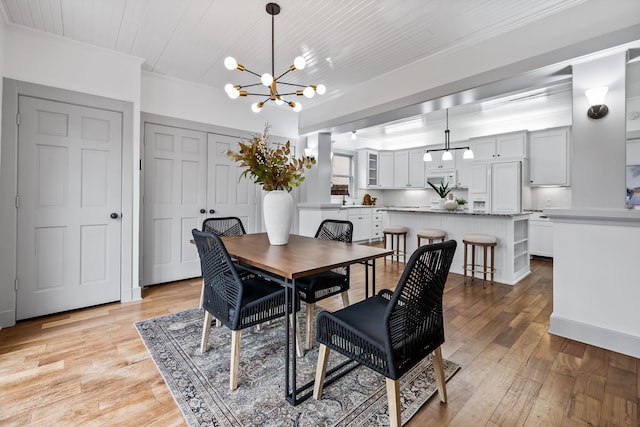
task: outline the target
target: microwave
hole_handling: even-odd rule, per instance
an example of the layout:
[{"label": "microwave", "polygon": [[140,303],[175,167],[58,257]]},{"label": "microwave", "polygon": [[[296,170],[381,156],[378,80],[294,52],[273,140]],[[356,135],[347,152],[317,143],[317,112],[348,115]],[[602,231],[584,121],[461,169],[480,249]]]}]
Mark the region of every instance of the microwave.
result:
[{"label": "microwave", "polygon": [[455,170],[453,171],[448,171],[446,172],[442,171],[434,172],[426,176],[426,180],[428,184],[432,184],[437,187],[447,184],[451,187],[455,187],[457,184],[457,175]]}]

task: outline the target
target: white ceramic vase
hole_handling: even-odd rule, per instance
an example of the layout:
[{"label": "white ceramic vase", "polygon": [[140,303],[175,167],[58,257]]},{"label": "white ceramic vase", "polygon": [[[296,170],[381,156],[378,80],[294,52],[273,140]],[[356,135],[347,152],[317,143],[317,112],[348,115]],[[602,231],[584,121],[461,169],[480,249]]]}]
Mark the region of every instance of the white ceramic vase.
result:
[{"label": "white ceramic vase", "polygon": [[458,204],[451,193],[448,197],[444,202],[444,207],[448,210],[455,210],[458,208]]},{"label": "white ceramic vase", "polygon": [[266,231],[271,245],[287,245],[293,217],[293,198],[289,192],[282,190],[269,191],[264,197],[263,202],[263,215]]}]

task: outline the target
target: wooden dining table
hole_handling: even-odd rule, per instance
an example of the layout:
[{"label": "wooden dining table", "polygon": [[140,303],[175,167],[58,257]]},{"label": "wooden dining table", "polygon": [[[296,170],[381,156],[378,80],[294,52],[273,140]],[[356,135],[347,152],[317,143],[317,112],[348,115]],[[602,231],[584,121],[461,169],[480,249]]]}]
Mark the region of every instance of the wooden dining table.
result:
[{"label": "wooden dining table", "polygon": [[[221,238],[230,256],[239,261],[245,268],[255,269],[258,274],[265,274],[289,288],[291,292],[287,292],[285,306],[292,311],[297,304],[289,304],[290,298],[298,298],[296,287],[297,279],[335,268],[357,264],[363,264],[365,268],[365,299],[369,294],[369,277],[371,277],[371,292],[375,295],[375,260],[392,254],[391,250],[356,244],[326,240],[291,234],[287,245],[270,245],[267,233],[253,233],[236,236],[225,236]],[[286,326],[285,361],[285,398],[290,404],[295,405],[311,397],[313,380],[299,387],[297,383],[295,346],[291,342],[291,338],[296,336],[297,322],[284,322]]]}]

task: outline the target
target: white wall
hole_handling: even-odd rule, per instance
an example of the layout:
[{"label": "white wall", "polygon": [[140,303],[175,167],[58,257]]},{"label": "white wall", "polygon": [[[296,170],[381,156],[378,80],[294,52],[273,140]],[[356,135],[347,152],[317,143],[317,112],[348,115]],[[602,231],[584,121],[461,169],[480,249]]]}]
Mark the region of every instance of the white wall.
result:
[{"label": "white wall", "polygon": [[[572,154],[571,159],[572,206],[576,208],[590,207],[607,208],[625,208],[626,166],[626,111],[625,80],[626,56],[625,52],[621,52],[573,66],[573,123],[571,131]],[[585,114],[589,106],[584,90],[600,86],[608,86],[609,90],[605,101],[609,108],[608,116],[597,120],[591,119]]]},{"label": "white wall", "polygon": [[587,221],[577,218],[559,221],[550,216],[554,222],[554,280],[553,309],[550,327],[551,333],[640,358],[640,311],[638,307],[640,296],[636,266],[640,255],[640,215],[635,225],[615,224],[605,220],[597,221]]},{"label": "white wall", "polygon": [[[626,55],[622,52],[578,64],[573,69],[574,115],[571,138],[572,144],[572,208],[565,211],[544,210],[554,223],[554,309],[551,317],[550,332],[562,336],[638,357],[640,357],[640,311],[637,306],[640,296],[640,290],[634,266],[640,256],[640,213],[624,209],[625,161],[626,141],[625,79]],[[609,115],[599,120],[590,119],[585,115],[589,105],[584,94],[585,89],[604,85],[610,88],[605,101],[609,108]]]},{"label": "white wall", "polygon": [[287,107],[266,104],[260,113],[253,113],[250,108],[252,101],[248,99],[241,99],[231,100],[222,89],[213,88],[169,77],[143,71],[141,87],[141,111],[171,117],[243,130],[258,134],[262,133],[266,122],[271,125],[271,134],[294,140],[298,138],[298,114]]}]

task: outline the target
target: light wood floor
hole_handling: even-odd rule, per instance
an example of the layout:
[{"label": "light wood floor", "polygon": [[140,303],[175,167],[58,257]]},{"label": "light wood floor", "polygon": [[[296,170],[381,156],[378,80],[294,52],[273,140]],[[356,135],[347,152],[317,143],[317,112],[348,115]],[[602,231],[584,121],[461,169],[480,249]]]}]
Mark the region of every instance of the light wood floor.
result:
[{"label": "light wood floor", "polygon": [[[544,260],[533,260],[531,275],[514,287],[498,284],[483,290],[480,283],[464,286],[460,275],[450,274],[445,292],[446,342],[443,348],[444,357],[459,363],[462,368],[447,385],[449,401],[445,406],[433,397],[412,420],[409,426],[588,426],[637,426],[640,397],[640,360],[547,334],[552,306],[552,262]],[[152,287],[144,290],[142,302],[113,304],[25,321],[0,331],[0,425],[18,426],[95,425],[168,426],[185,424],[181,414],[133,326],[133,322],[194,307],[198,304],[201,282],[197,279]],[[378,285],[393,288],[401,272],[398,264],[378,262]],[[362,267],[353,267],[351,302],[361,299]],[[341,299],[337,297],[322,305],[329,309],[341,308]]]}]

